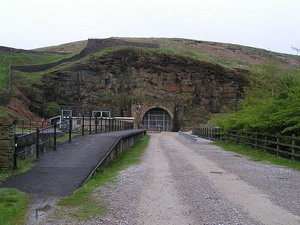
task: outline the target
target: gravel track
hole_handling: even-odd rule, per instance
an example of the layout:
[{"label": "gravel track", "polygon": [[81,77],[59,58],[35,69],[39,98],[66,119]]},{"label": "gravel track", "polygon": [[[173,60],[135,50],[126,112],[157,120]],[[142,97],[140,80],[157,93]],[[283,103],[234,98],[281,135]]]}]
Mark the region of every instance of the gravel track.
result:
[{"label": "gravel track", "polygon": [[[208,141],[201,139],[196,143],[192,143],[181,137],[176,133],[151,134],[150,143],[142,159],[142,163],[122,171],[116,181],[95,191],[94,197],[100,201],[106,200],[108,207],[108,213],[91,221],[85,222],[72,221],[69,217],[68,224],[172,224],[227,225],[236,224],[255,225],[266,224],[279,225],[288,224],[292,225],[300,224],[300,173],[277,166],[251,161],[245,157],[221,150],[219,147],[213,145]],[[61,224],[67,221],[58,221],[54,224]]]},{"label": "gravel track", "polygon": [[221,168],[230,173],[237,175],[240,179],[257,188],[262,192],[267,195],[270,200],[281,207],[286,209],[296,215],[300,216],[300,172],[266,163],[252,161],[247,157],[232,152],[224,151],[219,147],[211,144],[211,142],[204,139],[200,139],[200,143],[194,143],[188,142],[183,138],[178,139],[181,143],[190,147],[197,153],[217,164]]}]

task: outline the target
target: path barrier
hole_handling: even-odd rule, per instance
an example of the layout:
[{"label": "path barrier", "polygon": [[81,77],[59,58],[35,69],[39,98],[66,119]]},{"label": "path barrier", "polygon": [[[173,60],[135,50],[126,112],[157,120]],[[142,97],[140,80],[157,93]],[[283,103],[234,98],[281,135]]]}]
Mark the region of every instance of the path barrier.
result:
[{"label": "path barrier", "polygon": [[198,136],[190,134],[189,134],[179,131],[179,134],[184,137],[191,140],[196,141],[198,138]]},{"label": "path barrier", "polygon": [[57,147],[57,151],[54,151],[49,154],[45,154],[31,170],[23,174],[11,178],[0,184],[0,188],[15,188],[31,195],[46,196],[66,197],[71,195],[74,191],[85,183],[99,167],[115,158],[119,154],[124,151],[143,138],[146,133],[146,130],[136,129],[105,133],[96,135],[81,135],[71,142],[72,143],[67,142],[62,145]]},{"label": "path barrier", "polygon": [[107,163],[113,160],[121,153],[125,150],[129,148],[135,144],[139,141],[147,134],[146,130],[143,130],[139,129],[134,132],[121,136],[108,151],[105,155],[90,173],[88,177],[87,177],[85,181],[82,185],[84,185],[99,167],[106,163]]},{"label": "path barrier", "polygon": [[101,118],[95,117],[84,117],[80,117],[63,119],[62,122],[53,121],[53,124],[48,124],[47,122],[43,121],[15,120],[14,123],[15,143],[14,162],[14,169],[17,169],[17,164],[18,158],[26,158],[31,157],[38,159],[46,152],[57,149],[57,145],[63,142],[67,141],[71,142],[72,138],[79,135],[94,134],[107,132],[128,130],[133,128],[133,123],[121,119],[102,117]]}]

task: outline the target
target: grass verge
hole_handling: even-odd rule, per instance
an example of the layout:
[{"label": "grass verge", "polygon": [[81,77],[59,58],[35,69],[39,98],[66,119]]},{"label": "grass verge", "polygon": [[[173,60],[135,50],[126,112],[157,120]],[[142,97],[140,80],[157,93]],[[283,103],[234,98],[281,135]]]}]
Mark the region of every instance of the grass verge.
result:
[{"label": "grass verge", "polygon": [[28,195],[18,190],[14,189],[2,188],[0,191],[0,224],[11,225],[19,225],[23,224],[26,219],[26,213],[29,207],[30,200],[29,199]]},{"label": "grass verge", "polygon": [[[0,225],[16,225],[23,224],[26,219],[26,214],[29,207],[30,201],[29,196],[19,190],[7,188],[0,188]],[[30,159],[18,160],[18,169],[14,170],[8,169],[4,169],[0,170],[0,183],[6,180],[8,177],[22,173],[23,173],[31,169],[33,165],[33,159],[28,158]]]},{"label": "grass verge", "polygon": [[[61,144],[65,142],[69,141],[69,133],[66,133],[62,135],[63,136],[58,137],[56,141],[57,141],[57,144]],[[81,135],[81,132],[75,132],[74,134],[74,131],[71,135],[72,139],[73,138],[77,136]]]},{"label": "grass verge", "polygon": [[1,169],[0,172],[0,183],[1,183],[7,179],[8,177],[19,174],[24,173],[31,169],[32,168],[34,164],[33,165],[33,160],[32,158],[28,158],[26,159],[18,160],[18,168],[16,170],[8,169]]},{"label": "grass verge", "polygon": [[119,172],[127,168],[132,165],[139,163],[142,155],[144,151],[148,145],[150,138],[147,134],[140,142],[139,142],[134,145],[130,148],[120,154],[116,159],[101,167],[97,171],[85,185],[74,192],[73,195],[67,198],[63,199],[58,202],[58,205],[64,207],[71,209],[69,215],[76,218],[80,220],[88,220],[93,218],[100,214],[106,212],[106,208],[105,203],[101,202],[101,204],[93,199],[92,195],[95,189],[108,183],[114,181],[117,177]]},{"label": "grass verge", "polygon": [[255,149],[244,145],[233,144],[229,142],[223,141],[218,141],[213,144],[223,148],[225,150],[237,153],[251,157],[251,160],[258,162],[260,161],[265,162],[269,162],[269,163],[290,168],[295,170],[300,171],[300,162],[298,161],[288,159],[284,158],[274,155],[270,154],[259,149]]}]

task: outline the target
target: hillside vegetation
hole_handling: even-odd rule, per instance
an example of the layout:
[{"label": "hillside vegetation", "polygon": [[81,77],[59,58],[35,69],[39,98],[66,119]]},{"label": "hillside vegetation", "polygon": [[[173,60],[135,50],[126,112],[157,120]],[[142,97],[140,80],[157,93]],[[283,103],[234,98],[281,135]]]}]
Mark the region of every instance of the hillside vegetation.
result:
[{"label": "hillside vegetation", "polygon": [[22,53],[14,54],[5,54],[1,53],[0,56],[1,67],[0,68],[0,91],[8,87],[8,79],[9,65],[40,65],[58,61],[62,59],[70,57],[71,55],[63,55],[57,54],[55,55],[51,54],[47,55],[41,54],[20,54]]},{"label": "hillside vegetation", "polygon": [[[258,130],[264,131],[272,129],[287,132],[295,131],[296,127],[295,117],[289,122],[279,124],[278,118],[285,116],[289,113],[295,115],[293,110],[283,112],[278,107],[291,103],[291,108],[294,100],[297,96],[297,88],[299,85],[299,80],[300,56],[277,53],[261,49],[231,44],[210,42],[173,38],[111,38],[110,40],[115,40],[128,42],[147,43],[160,46],[159,48],[149,49],[142,48],[147,52],[155,54],[163,54],[182,57],[191,58],[201,61],[217,64],[230,69],[236,69],[252,76],[248,76],[251,82],[251,88],[245,92],[245,98],[240,104],[238,112],[235,113],[218,120],[219,125],[226,129]],[[50,63],[57,62],[63,59],[71,57],[86,49],[88,45],[88,40],[37,49],[26,52],[25,50],[17,51],[10,56],[11,51],[6,53],[0,51],[0,93],[8,87],[8,68],[10,64],[17,66],[38,65],[44,65]],[[24,72],[17,70],[13,70],[14,86],[13,92],[14,98],[9,107],[0,107],[0,114],[11,115],[16,115],[21,108],[27,108],[22,115],[30,114],[28,110],[30,103],[27,98],[34,94],[34,87],[40,83],[42,77],[50,74],[56,71],[62,70],[104,54],[110,54],[123,48],[137,48],[135,47],[122,47],[118,46],[103,49],[93,52],[82,58],[67,62],[43,71],[35,72]],[[268,117],[269,113],[277,112],[276,117],[268,118],[263,121],[261,117],[255,117],[251,110],[260,112],[260,116]],[[278,123],[272,123],[275,119]]]},{"label": "hillside vegetation", "polygon": [[[203,60],[229,66],[232,67],[249,68],[253,65],[257,65],[262,63],[271,57],[275,58],[286,67],[291,68],[299,68],[300,64],[300,58],[299,56],[273,52],[263,49],[227,43],[221,43],[186,39],[170,38],[112,38],[110,39],[121,40],[130,42],[145,43],[158,44],[160,48],[180,54],[192,56],[197,58]],[[41,51],[67,53],[76,53],[79,51],[84,49],[87,45],[87,40],[76,42],[36,49],[36,51]]]},{"label": "hillside vegetation", "polygon": [[239,107],[237,111],[215,120],[218,125],[222,127],[225,131],[236,130],[252,132],[276,133],[289,134],[300,134],[300,71],[283,69],[276,60],[269,60],[269,61],[257,67],[251,78],[251,85],[245,94],[245,98],[239,103]]}]

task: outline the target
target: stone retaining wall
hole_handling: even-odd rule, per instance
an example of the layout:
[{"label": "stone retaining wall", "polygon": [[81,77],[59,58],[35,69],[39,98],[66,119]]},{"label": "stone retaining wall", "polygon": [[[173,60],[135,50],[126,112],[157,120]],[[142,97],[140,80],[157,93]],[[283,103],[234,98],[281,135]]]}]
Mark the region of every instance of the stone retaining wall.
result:
[{"label": "stone retaining wall", "polygon": [[0,168],[13,168],[13,154],[15,149],[14,148],[14,140],[13,125],[11,120],[7,118],[3,117],[0,117]]}]

